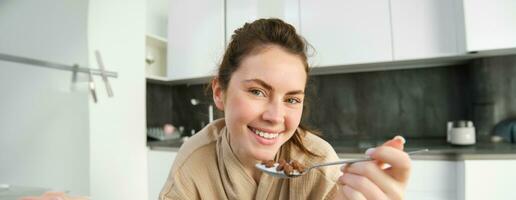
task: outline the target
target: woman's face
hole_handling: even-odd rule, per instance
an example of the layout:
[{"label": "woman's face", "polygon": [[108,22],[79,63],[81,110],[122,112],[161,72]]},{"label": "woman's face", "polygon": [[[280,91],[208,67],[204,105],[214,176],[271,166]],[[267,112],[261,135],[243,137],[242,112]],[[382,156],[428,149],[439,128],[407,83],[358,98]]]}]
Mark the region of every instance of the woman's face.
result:
[{"label": "woman's face", "polygon": [[307,77],[302,60],[299,56],[287,52],[277,46],[271,45],[252,55],[245,57],[242,61],[240,66],[232,75],[226,91],[222,91],[214,80],[214,99],[218,108],[224,110],[226,125],[230,134],[230,145],[239,158],[259,160],[272,160],[279,149],[295,132],[300,122],[303,108],[304,92]]}]

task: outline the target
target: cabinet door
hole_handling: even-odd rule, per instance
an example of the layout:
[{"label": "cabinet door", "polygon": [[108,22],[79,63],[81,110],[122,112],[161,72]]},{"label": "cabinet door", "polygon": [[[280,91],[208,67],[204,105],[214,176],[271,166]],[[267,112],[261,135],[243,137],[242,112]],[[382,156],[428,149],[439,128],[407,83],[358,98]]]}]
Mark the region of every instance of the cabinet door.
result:
[{"label": "cabinet door", "polygon": [[146,0],[146,34],[151,36],[155,36],[156,38],[160,38],[167,39],[167,28],[169,11],[170,5],[169,7],[170,0]]},{"label": "cabinet door", "polygon": [[416,1],[410,0],[391,0],[391,7],[393,42],[394,60],[401,60],[423,58],[429,58],[450,55],[456,55],[465,51],[462,43],[459,42],[458,35],[458,17],[456,14],[458,9],[458,0],[420,0]]},{"label": "cabinet door", "polygon": [[[0,60],[0,91],[2,91],[0,103],[0,170],[0,183],[22,186],[36,186],[46,188],[60,188],[56,191],[67,190],[76,195],[90,195],[90,176],[89,109],[88,102],[91,101],[83,73],[78,75],[78,83],[72,85],[71,78],[72,72]],[[0,53],[37,59],[70,65],[76,63],[82,66],[88,66],[88,31],[88,1],[77,0],[26,1],[0,1]],[[19,199],[8,194],[21,193],[15,190],[9,191],[1,187],[0,192],[0,199]],[[101,81],[95,77],[98,88],[103,87]]]},{"label": "cabinet door", "polygon": [[153,200],[158,199],[160,193],[167,179],[172,165],[178,152],[171,151],[167,151],[149,150],[148,153],[148,173],[149,195],[149,200]]},{"label": "cabinet door", "polygon": [[292,25],[299,31],[299,0],[226,0],[226,43],[229,43],[234,32],[238,28],[242,27],[246,23],[262,18],[279,18]]},{"label": "cabinet door", "polygon": [[499,199],[516,199],[516,194],[514,191],[514,187],[516,184],[516,160],[465,160],[463,164],[461,172],[463,176],[462,183],[463,181],[463,188],[459,188],[459,192],[461,192],[461,197],[457,199],[470,200]]},{"label": "cabinet door", "polygon": [[466,45],[468,51],[475,51],[499,49],[514,48],[516,47],[516,1],[512,0],[492,0],[488,1],[482,0],[463,0],[466,37]]},{"label": "cabinet door", "polygon": [[412,167],[410,179],[406,191],[405,198],[408,200],[457,200],[457,162],[455,161],[422,160],[414,160],[412,163]]},{"label": "cabinet door", "polygon": [[310,59],[310,64],[316,66],[329,66],[359,63],[366,63],[392,60],[391,34],[389,10],[389,0],[321,0],[317,1],[309,0],[300,0],[300,25],[302,34],[315,49],[315,56]]},{"label": "cabinet door", "polygon": [[[91,195],[91,199],[112,199],[139,200],[147,198],[147,155],[145,127],[146,127],[145,108],[145,63],[144,59],[145,53],[144,39],[146,26],[145,11],[146,0],[134,0],[121,2],[117,0],[88,0],[88,46],[91,52],[96,49],[100,50],[107,69],[119,72],[119,78],[110,80],[114,94],[113,98],[109,98],[101,81],[97,81],[97,94],[99,101],[96,105],[90,101],[88,106],[89,110],[88,116],[89,130],[88,150],[90,177],[89,188]],[[97,69],[96,59],[91,53],[89,63]]]},{"label": "cabinet door", "polygon": [[222,56],[224,48],[224,0],[193,0],[189,1],[171,0],[170,2],[168,36],[167,62],[168,69],[167,73],[169,78],[173,80],[198,78],[213,75]]}]

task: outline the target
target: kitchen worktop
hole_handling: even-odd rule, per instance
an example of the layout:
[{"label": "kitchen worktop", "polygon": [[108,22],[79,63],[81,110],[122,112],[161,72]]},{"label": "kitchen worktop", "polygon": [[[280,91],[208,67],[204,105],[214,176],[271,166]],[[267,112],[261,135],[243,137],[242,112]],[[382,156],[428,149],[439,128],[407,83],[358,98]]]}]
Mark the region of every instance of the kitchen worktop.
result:
[{"label": "kitchen worktop", "polygon": [[[426,148],[431,150],[429,152],[418,154],[411,156],[415,160],[448,160],[452,161],[463,160],[516,160],[516,144],[506,143],[501,143],[479,142],[476,145],[464,146],[451,145],[440,139],[407,139],[407,143],[405,145],[405,150],[409,151]],[[375,146],[383,142],[364,142],[364,140],[337,140],[335,141],[331,141],[330,143],[341,158],[356,158],[363,157],[363,153],[367,148]],[[151,150],[177,151],[182,143],[178,138],[174,140],[156,141],[149,141],[147,144]]]}]

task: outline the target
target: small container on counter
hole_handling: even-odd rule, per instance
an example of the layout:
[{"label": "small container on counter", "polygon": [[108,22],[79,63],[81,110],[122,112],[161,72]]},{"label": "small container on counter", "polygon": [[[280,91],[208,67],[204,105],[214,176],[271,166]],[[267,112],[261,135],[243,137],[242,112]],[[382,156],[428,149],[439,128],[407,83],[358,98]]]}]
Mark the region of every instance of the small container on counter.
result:
[{"label": "small container on counter", "polygon": [[166,124],[162,127],[148,127],[147,130],[147,136],[159,140],[163,140],[176,139],[180,138],[181,134],[180,130],[177,130],[173,125],[169,124]]}]

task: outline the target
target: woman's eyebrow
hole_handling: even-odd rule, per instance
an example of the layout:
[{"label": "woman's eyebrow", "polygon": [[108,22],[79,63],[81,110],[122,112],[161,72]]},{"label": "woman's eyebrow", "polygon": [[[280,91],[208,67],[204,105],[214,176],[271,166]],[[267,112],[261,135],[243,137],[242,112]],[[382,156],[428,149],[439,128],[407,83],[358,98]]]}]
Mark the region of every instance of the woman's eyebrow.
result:
[{"label": "woman's eyebrow", "polygon": [[304,95],[304,91],[302,90],[294,90],[296,91],[292,91],[285,93],[288,95],[300,95],[298,94]]},{"label": "woman's eyebrow", "polygon": [[[273,90],[273,88],[272,86],[268,84],[264,81],[260,79],[249,79],[247,80],[241,81],[247,83],[252,82],[256,83],[260,85],[266,89],[270,91],[271,90]],[[297,90],[293,91],[290,91],[285,94],[290,95],[304,94],[304,91],[302,90]]]},{"label": "woman's eyebrow", "polygon": [[252,82],[256,83],[260,85],[266,89],[268,90],[272,90],[272,86],[268,84],[264,81],[260,79],[250,79],[242,81],[246,83]]}]

